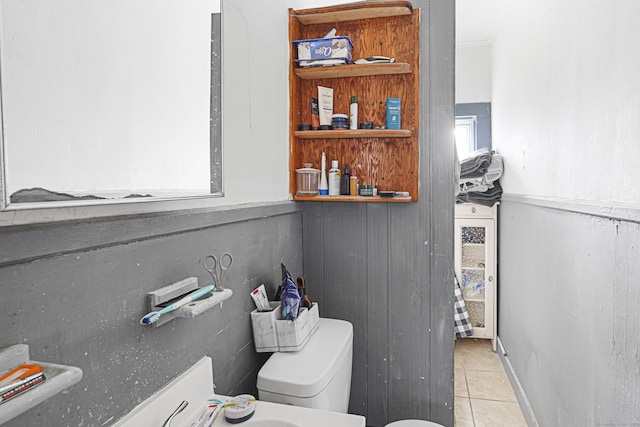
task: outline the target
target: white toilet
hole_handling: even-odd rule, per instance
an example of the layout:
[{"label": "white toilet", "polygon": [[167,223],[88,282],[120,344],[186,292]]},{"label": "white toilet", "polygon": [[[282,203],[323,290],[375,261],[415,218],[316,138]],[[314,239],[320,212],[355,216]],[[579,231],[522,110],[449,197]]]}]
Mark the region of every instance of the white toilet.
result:
[{"label": "white toilet", "polygon": [[348,409],[351,382],[353,347],[353,325],[343,320],[320,318],[317,329],[302,349],[295,352],[277,352],[272,355],[258,373],[257,382],[258,396],[259,400],[345,413]]}]

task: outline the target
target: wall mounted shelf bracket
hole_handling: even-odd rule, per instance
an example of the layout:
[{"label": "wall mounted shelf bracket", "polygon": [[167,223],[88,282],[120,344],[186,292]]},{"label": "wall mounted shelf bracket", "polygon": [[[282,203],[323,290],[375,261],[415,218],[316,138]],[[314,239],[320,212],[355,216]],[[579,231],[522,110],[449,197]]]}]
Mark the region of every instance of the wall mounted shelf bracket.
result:
[{"label": "wall mounted shelf bracket", "polygon": [[[213,292],[209,295],[185,305],[169,313],[163,315],[152,325],[156,327],[160,326],[178,317],[187,318],[191,318],[195,317],[219,304],[221,307],[223,302],[232,296],[233,292],[231,289],[225,289],[220,292]],[[158,311],[165,307],[167,303],[171,301],[194,291],[198,288],[198,279],[195,277],[188,278],[148,293],[149,307],[149,311]]]}]

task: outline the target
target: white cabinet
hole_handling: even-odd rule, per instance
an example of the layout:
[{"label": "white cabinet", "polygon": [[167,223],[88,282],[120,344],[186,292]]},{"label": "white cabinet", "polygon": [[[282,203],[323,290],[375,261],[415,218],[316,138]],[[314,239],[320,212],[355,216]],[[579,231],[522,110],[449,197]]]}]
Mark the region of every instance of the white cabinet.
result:
[{"label": "white cabinet", "polygon": [[496,351],[497,317],[497,281],[496,277],[497,267],[497,203],[492,207],[468,203],[455,205],[455,243],[454,247],[456,275],[462,288],[462,292],[473,329],[473,338],[491,339],[493,350]]}]

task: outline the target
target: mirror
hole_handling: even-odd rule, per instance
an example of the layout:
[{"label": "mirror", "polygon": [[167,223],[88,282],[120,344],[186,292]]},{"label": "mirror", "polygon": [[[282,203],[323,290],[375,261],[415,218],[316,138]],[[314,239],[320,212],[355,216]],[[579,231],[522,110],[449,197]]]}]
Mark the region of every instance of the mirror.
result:
[{"label": "mirror", "polygon": [[0,3],[0,84],[2,132],[0,136],[0,209],[40,207],[44,201],[78,205],[101,203],[115,203],[189,197],[222,196],[221,85],[221,18],[219,1],[139,0],[7,0]]}]

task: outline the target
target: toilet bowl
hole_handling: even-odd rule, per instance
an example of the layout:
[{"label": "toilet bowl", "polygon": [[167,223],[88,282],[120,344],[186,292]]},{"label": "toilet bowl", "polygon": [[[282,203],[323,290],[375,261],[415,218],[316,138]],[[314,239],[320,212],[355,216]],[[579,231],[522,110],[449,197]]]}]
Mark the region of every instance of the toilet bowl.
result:
[{"label": "toilet bowl", "polygon": [[348,409],[351,382],[353,347],[353,325],[343,320],[320,318],[317,329],[302,349],[294,352],[275,352],[259,371],[257,379],[258,399],[271,402],[346,413]]},{"label": "toilet bowl", "polygon": [[442,425],[433,422],[421,420],[407,419],[409,420],[402,420],[396,421],[386,425],[385,427],[443,427]]}]

